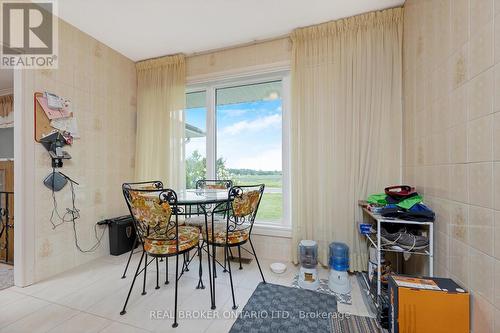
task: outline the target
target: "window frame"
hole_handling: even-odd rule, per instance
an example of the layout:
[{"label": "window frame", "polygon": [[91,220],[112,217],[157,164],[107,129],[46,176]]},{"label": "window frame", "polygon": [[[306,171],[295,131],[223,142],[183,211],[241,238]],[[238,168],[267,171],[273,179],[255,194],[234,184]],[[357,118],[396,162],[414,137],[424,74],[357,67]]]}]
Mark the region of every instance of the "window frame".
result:
[{"label": "window frame", "polygon": [[186,85],[186,94],[203,91],[206,92],[206,165],[207,172],[206,177],[209,179],[216,179],[217,139],[216,96],[217,89],[276,81],[282,81],[282,189],[283,201],[282,206],[283,213],[281,221],[255,221],[254,230],[256,234],[281,236],[282,237],[290,237],[291,219],[290,170],[290,82],[290,74],[289,70],[280,70],[275,72],[263,74],[249,75],[229,79],[215,80],[210,80],[205,82]]}]

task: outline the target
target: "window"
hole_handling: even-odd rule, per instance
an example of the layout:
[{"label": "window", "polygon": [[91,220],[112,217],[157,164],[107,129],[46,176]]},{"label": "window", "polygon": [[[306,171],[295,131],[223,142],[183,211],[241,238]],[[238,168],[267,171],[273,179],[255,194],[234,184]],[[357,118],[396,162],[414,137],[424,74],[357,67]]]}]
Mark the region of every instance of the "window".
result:
[{"label": "window", "polygon": [[185,135],[186,179],[186,188],[195,188],[196,182],[199,179],[206,178],[206,121],[207,111],[205,106],[206,102],[206,91],[199,91],[186,94],[185,127]]},{"label": "window", "polygon": [[191,188],[195,187],[196,180],[203,178],[231,179],[235,185],[257,184],[264,183],[266,186],[257,217],[257,223],[280,224],[289,222],[286,216],[288,195],[286,189],[288,184],[287,177],[287,151],[285,147],[286,138],[285,113],[284,109],[286,90],[283,76],[266,79],[225,83],[194,87],[186,93],[186,149],[186,184]]}]

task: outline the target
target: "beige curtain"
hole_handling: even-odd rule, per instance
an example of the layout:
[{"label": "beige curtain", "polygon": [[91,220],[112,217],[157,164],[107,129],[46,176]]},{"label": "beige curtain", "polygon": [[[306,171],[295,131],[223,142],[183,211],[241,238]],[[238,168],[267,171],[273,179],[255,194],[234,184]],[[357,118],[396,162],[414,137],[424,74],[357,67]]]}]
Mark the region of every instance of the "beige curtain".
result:
[{"label": "beige curtain", "polygon": [[177,55],[143,61],[137,64],[138,86],[137,99],[137,128],[136,151],[136,179],[141,181],[162,179],[166,185],[175,189],[180,189],[184,187],[185,180],[184,171],[184,128],[183,111],[185,103],[185,60],[183,55]]},{"label": "beige curtain", "polygon": [[13,114],[14,109],[13,106],[13,95],[3,95],[5,96],[0,96],[0,128],[5,127],[12,127],[14,119]]},{"label": "beige curtain", "polygon": [[403,8],[398,8],[362,15],[316,26],[296,30],[292,34],[292,111],[291,120],[292,190],[293,258],[297,261],[297,246],[301,239],[312,239],[318,241],[321,263],[327,266],[328,244],[333,241],[345,242],[350,248],[350,260],[351,270],[367,270],[367,249],[365,240],[358,235],[356,222],[362,220],[362,214],[357,204],[358,200],[366,198],[367,194],[381,191],[385,186],[400,182],[402,114],[402,31]]}]

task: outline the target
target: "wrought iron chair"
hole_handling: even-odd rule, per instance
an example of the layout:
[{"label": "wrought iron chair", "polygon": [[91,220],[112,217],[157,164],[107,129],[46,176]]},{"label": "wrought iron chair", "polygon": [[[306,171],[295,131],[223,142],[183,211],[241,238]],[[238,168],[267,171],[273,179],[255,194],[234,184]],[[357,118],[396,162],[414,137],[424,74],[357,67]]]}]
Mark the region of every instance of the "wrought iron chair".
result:
[{"label": "wrought iron chair", "polygon": [[[147,267],[151,261],[148,263],[147,255],[155,259],[176,256],[175,302],[174,307],[174,322],[171,327],[177,327],[178,282],[184,271],[184,267],[179,275],[179,256],[196,247],[200,253],[199,232],[198,228],[179,225],[179,215],[183,214],[182,209],[178,204],[176,191],[169,189],[134,189],[128,184],[123,184],[122,189],[127,205],[133,218],[136,233],[142,245],[143,251],[133,279],[124,305],[120,315],[125,315],[128,301],[136,279],[144,271],[143,290],[142,295],[146,295],[145,288]],[[158,261],[156,261],[156,289],[159,289],[159,274]],[[140,270],[143,258],[145,257],[144,268]],[[200,281],[202,272],[200,260],[199,267]],[[168,283],[168,269],[166,275],[166,283]]]},{"label": "wrought iron chair", "polygon": [[[124,185],[131,189],[160,190],[163,189],[163,183],[160,181],[148,181],[144,182],[126,183]],[[128,269],[132,256],[134,253],[135,248],[137,247],[138,243],[140,240],[138,236],[136,234],[136,237],[128,258],[123,274],[121,278],[124,279],[126,278],[126,273]],[[168,257],[167,260],[166,258],[167,262],[166,264],[168,268]]]},{"label": "wrought iron chair", "polygon": [[[229,190],[233,184],[232,180],[216,180],[202,179],[196,181],[196,190],[210,189],[215,190],[215,189],[222,190]],[[198,226],[200,229],[204,224],[204,216],[200,216],[201,212],[199,209],[195,212],[190,212],[191,216],[186,220],[186,225]]]},{"label": "wrought iron chair", "polygon": [[[232,180],[212,179],[201,179],[196,181],[196,189],[201,189],[224,190],[229,190],[233,185]],[[186,219],[185,223],[186,225],[195,226],[199,228],[201,233],[202,228],[205,223],[205,219],[204,215],[200,215],[201,213],[198,209],[195,213],[191,213],[190,217]],[[221,210],[224,212],[220,219],[215,219],[214,223],[221,223],[225,217],[225,210]],[[224,262],[224,272],[227,272],[224,260]],[[216,268],[214,267],[215,270],[214,273],[216,277]],[[241,266],[241,259],[240,261],[240,268]]]},{"label": "wrought iron chair", "polygon": [[[213,247],[212,253],[215,253],[215,247],[223,247],[225,254],[225,264],[227,263],[230,279],[233,304],[233,309],[237,308],[235,300],[231,268],[228,251],[233,247],[238,247],[239,254],[241,259],[241,246],[249,241],[252,252],[242,248],[255,257],[263,282],[266,283],[264,276],[251,239],[251,234],[253,226],[264,191],[265,185],[261,184],[259,185],[237,186],[231,187],[228,195],[226,224],[215,224],[213,228],[209,225],[208,236],[206,232],[202,232],[204,240],[207,241],[208,245]],[[215,256],[212,256],[213,263],[212,265],[215,269]]]}]

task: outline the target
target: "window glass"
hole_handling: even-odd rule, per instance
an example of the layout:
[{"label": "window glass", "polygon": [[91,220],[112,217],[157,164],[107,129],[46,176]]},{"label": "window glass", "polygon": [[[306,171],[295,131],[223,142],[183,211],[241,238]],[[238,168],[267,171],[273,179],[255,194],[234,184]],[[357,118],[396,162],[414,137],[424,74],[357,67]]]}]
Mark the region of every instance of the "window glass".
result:
[{"label": "window glass", "polygon": [[235,184],[248,185],[265,183],[266,188],[257,216],[258,222],[274,222],[281,221],[283,212],[282,183],[282,81],[276,81],[216,89],[216,122],[217,126],[216,149],[217,153],[216,168],[218,179],[231,179]]},{"label": "window glass", "polygon": [[185,150],[186,172],[186,188],[196,188],[196,180],[206,178],[206,125],[207,121],[206,96],[206,91],[186,93],[185,126]]}]

